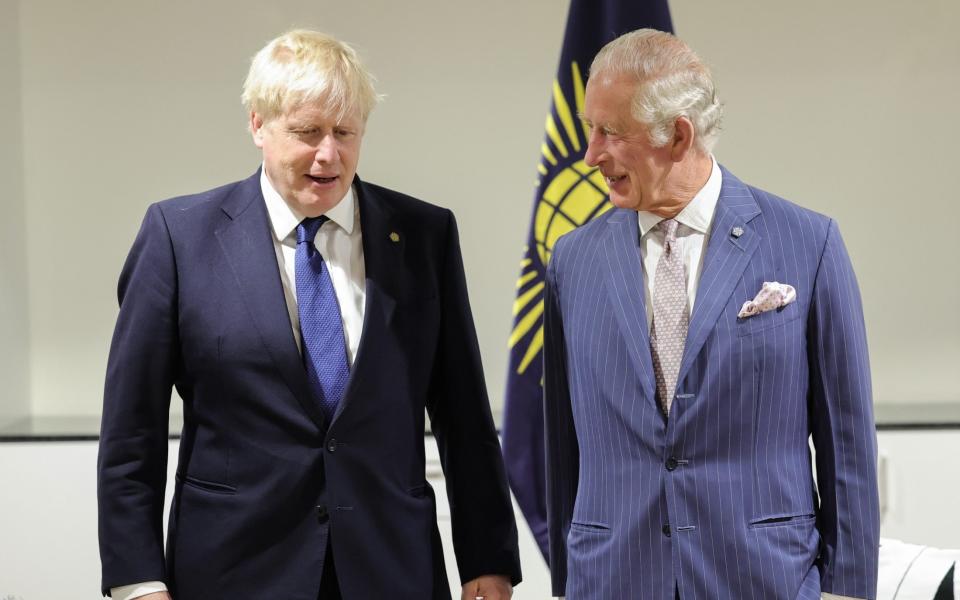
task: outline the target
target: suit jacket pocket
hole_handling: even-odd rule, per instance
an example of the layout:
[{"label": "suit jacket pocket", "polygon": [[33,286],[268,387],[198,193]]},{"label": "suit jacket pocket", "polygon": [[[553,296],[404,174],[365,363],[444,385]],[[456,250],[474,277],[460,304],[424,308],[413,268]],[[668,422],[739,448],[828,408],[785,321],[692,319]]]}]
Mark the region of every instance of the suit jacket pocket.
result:
[{"label": "suit jacket pocket", "polygon": [[176,480],[186,486],[206,492],[211,493],[230,495],[236,494],[237,488],[231,485],[197,478],[187,475],[183,475],[176,473]]},{"label": "suit jacket pocket", "polygon": [[737,332],[740,337],[752,335],[771,329],[784,326],[796,320],[801,316],[801,312],[799,308],[799,303],[796,301],[783,307],[745,318],[737,318]]},{"label": "suit jacket pocket", "polygon": [[609,534],[610,530],[609,526],[605,524],[597,522],[571,521],[570,528],[582,532],[596,534]]},{"label": "suit jacket pocket", "polygon": [[767,516],[759,519],[754,519],[749,522],[749,528],[754,529],[776,527],[782,527],[804,525],[810,523],[815,520],[815,515],[808,513],[802,513],[800,514],[788,514]]},{"label": "suit jacket pocket", "polygon": [[424,482],[424,483],[413,486],[407,489],[407,493],[411,496],[415,498],[421,498],[425,497],[429,494],[430,488],[428,483]]}]

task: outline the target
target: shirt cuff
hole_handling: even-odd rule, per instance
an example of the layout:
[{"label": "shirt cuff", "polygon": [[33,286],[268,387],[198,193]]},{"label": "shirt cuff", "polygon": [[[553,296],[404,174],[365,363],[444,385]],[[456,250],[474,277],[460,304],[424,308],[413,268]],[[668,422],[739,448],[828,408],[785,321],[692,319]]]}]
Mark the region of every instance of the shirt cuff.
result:
[{"label": "shirt cuff", "polygon": [[166,585],[160,581],[149,581],[111,588],[111,596],[113,600],[131,600],[151,593],[168,591]]},{"label": "shirt cuff", "polygon": [[844,596],[837,595],[829,593],[822,593],[822,600],[863,600],[861,599]]}]

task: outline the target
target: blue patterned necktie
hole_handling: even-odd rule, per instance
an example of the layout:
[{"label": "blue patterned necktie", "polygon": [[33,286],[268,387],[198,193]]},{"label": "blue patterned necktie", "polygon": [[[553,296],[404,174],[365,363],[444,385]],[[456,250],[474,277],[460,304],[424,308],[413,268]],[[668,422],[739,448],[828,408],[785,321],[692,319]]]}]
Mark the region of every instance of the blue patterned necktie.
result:
[{"label": "blue patterned necktie", "polygon": [[297,245],[295,259],[296,291],[303,350],[303,358],[310,385],[329,423],[345,392],[349,378],[349,369],[340,309],[326,263],[314,244],[314,239],[322,224],[329,219],[325,216],[304,219],[297,227]]}]

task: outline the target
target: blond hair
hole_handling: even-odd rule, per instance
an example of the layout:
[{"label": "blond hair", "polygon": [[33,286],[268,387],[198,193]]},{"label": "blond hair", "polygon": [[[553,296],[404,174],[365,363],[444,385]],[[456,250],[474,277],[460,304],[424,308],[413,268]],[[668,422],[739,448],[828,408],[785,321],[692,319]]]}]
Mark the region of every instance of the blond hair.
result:
[{"label": "blond hair", "polygon": [[243,86],[242,101],[247,110],[256,113],[266,122],[289,112],[306,103],[323,103],[338,120],[356,109],[364,123],[379,99],[374,87],[374,79],[360,61],[354,49],[345,43],[320,32],[298,29],[287,32],[272,40],[253,57],[249,72]]}]

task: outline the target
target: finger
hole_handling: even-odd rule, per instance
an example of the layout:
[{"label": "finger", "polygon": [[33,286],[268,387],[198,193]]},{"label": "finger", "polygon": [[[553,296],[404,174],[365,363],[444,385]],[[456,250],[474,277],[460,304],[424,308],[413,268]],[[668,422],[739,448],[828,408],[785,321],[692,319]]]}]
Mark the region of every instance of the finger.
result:
[{"label": "finger", "polygon": [[479,588],[477,581],[470,581],[462,586],[461,600],[475,600],[478,598]]}]

